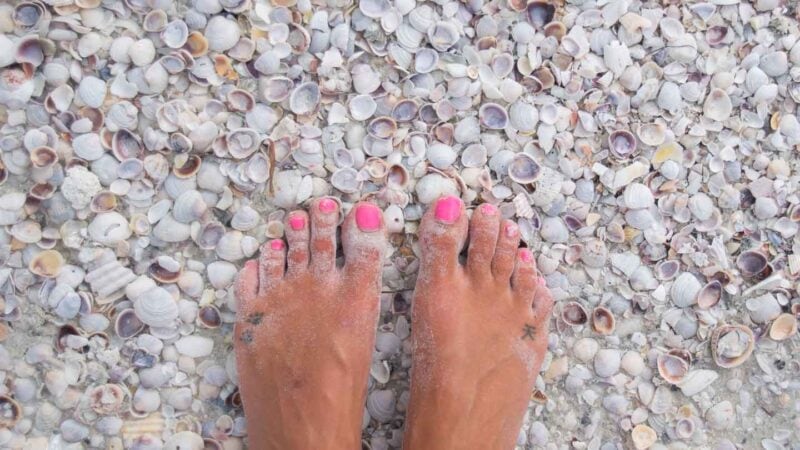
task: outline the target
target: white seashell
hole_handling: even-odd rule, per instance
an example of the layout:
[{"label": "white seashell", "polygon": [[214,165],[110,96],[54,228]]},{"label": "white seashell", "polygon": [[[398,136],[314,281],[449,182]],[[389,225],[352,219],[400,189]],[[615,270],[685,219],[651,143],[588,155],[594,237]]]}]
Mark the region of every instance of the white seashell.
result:
[{"label": "white seashell", "polygon": [[238,209],[231,220],[231,226],[235,229],[241,231],[248,231],[256,227],[260,222],[260,214],[255,210],[249,206],[243,206],[242,208]]},{"label": "white seashell", "polygon": [[236,261],[245,257],[245,253],[242,247],[242,243],[244,236],[240,231],[229,231],[222,236],[215,249],[217,255],[224,260],[229,261]]},{"label": "white seashell", "polygon": [[540,232],[542,239],[551,243],[564,243],[568,241],[569,237],[569,232],[563,220],[558,217],[545,217],[542,221]]},{"label": "white seashell", "polygon": [[240,29],[238,23],[225,17],[219,15],[215,15],[209,20],[203,33],[208,41],[208,47],[210,51],[222,52],[226,51],[234,47],[240,39]]},{"label": "white seashell", "polygon": [[394,391],[390,390],[376,390],[369,393],[366,403],[366,407],[371,417],[379,422],[388,422],[393,418],[395,411],[396,399]]},{"label": "white seashell", "polygon": [[359,180],[358,172],[352,168],[341,168],[334,171],[330,178],[330,182],[333,187],[344,193],[348,193],[349,194],[358,192],[361,187],[361,180]]},{"label": "white seashell", "polygon": [[459,121],[456,125],[454,131],[454,138],[456,142],[464,144],[478,141],[480,137],[480,125],[477,117],[473,116],[468,116]]},{"label": "white seashell", "polygon": [[427,158],[431,165],[441,170],[447,169],[449,167],[455,162],[457,155],[451,146],[438,142],[434,142],[428,149],[426,154]]},{"label": "white seashell", "polygon": [[129,238],[132,233],[127,220],[120,213],[112,212],[101,213],[96,216],[88,226],[88,233],[92,240],[101,244],[111,246],[116,244]]},{"label": "white seashell", "polygon": [[525,153],[515,153],[509,162],[508,167],[508,176],[514,181],[520,184],[529,184],[539,179],[542,174],[541,168],[537,162],[529,155]]},{"label": "white seashell", "polygon": [[215,289],[227,289],[234,281],[238,272],[237,267],[229,262],[225,261],[214,261],[207,266],[207,274],[209,282]]},{"label": "white seashell", "polygon": [[726,92],[720,89],[712,89],[708,96],[707,96],[703,106],[703,112],[706,117],[712,120],[719,121],[724,121],[730,117],[733,108],[731,100]]},{"label": "white seashell", "polygon": [[375,91],[381,85],[381,80],[378,73],[374,71],[372,67],[366,64],[356,64],[351,70],[351,75],[353,79],[353,89],[359,94],[369,94]]},{"label": "white seashell", "polygon": [[510,125],[521,133],[531,133],[535,131],[539,118],[538,110],[532,105],[526,102],[520,101],[515,101],[509,108],[508,112]]},{"label": "white seashell", "polygon": [[402,233],[405,229],[405,220],[402,208],[397,205],[390,205],[383,211],[384,222],[388,233]]},{"label": "white seashell", "polygon": [[107,91],[106,82],[94,76],[85,76],[80,82],[77,89],[77,94],[81,101],[86,105],[93,108],[99,108],[103,105]]},{"label": "white seashell", "polygon": [[364,16],[375,19],[381,19],[385,14],[389,12],[391,5],[387,0],[364,0],[359,2],[358,6],[359,10]]},{"label": "white seashell", "polygon": [[275,205],[284,208],[292,208],[309,198],[311,194],[311,178],[302,176],[300,172],[296,170],[285,170],[275,174],[274,183],[274,191],[272,200]]},{"label": "white seashell", "polygon": [[436,50],[443,52],[448,50],[459,40],[460,36],[459,28],[455,23],[448,21],[439,21],[429,28],[427,30],[427,36],[430,43]]},{"label": "white seashell", "polygon": [[632,183],[625,188],[623,196],[625,206],[630,209],[650,208],[654,203],[654,197],[651,190],[643,184],[639,183]]},{"label": "white seashell", "polygon": [[628,66],[632,65],[632,59],[631,59],[628,47],[618,41],[614,41],[607,43],[603,50],[603,56],[606,67],[617,76],[620,76]]},{"label": "white seashell", "polygon": [[164,242],[171,243],[181,242],[189,239],[190,237],[191,229],[189,225],[178,221],[170,214],[168,214],[161,219],[153,228],[153,236]]},{"label": "white seashell", "polygon": [[141,39],[134,42],[128,47],[128,54],[131,62],[135,65],[141,67],[151,64],[155,60],[156,51],[153,42],[149,39]]},{"label": "white seashell", "polygon": [[415,192],[420,203],[427,205],[433,202],[443,195],[458,195],[459,193],[455,182],[451,179],[436,173],[432,173],[424,176],[417,181],[415,188]]},{"label": "white seashell", "polygon": [[621,355],[619,350],[613,349],[600,349],[596,354],[594,358],[594,369],[597,375],[604,378],[610,377],[619,372],[621,361]]},{"label": "white seashell", "polygon": [[175,49],[181,48],[186,43],[189,32],[188,28],[185,22],[179,19],[177,19],[168,23],[161,32],[161,38],[168,47]]},{"label": "white seashell", "polygon": [[214,342],[212,339],[206,337],[194,335],[189,335],[181,338],[175,342],[175,346],[180,354],[193,358],[200,358],[208,356],[213,352]]},{"label": "white seashell", "polygon": [[318,108],[321,97],[319,86],[314,82],[306,82],[296,87],[292,92],[289,99],[289,109],[296,114],[303,115],[308,115],[314,113]]},{"label": "white seashell", "polygon": [[208,207],[200,193],[195,190],[188,190],[180,195],[175,201],[172,208],[172,215],[175,220],[182,223],[190,223],[201,219],[206,216]]},{"label": "white seashell", "polygon": [[684,272],[679,275],[673,283],[670,291],[670,295],[674,304],[679,307],[687,307],[697,303],[697,297],[703,287],[699,280],[692,274],[688,272]]},{"label": "white seashell", "polygon": [[432,49],[428,48],[420,48],[414,56],[414,68],[417,73],[429,73],[437,68],[439,60],[439,53]]},{"label": "white seashell", "polygon": [[691,397],[699,393],[712,384],[720,376],[716,371],[703,369],[699,369],[690,371],[689,371],[678,385],[685,396]]},{"label": "white seashell", "polygon": [[718,403],[707,410],[704,416],[707,425],[714,430],[722,430],[730,428],[735,424],[734,418],[735,412],[733,404],[729,400],[725,400],[719,403]]},{"label": "white seashell", "polygon": [[[134,309],[138,318],[144,323],[152,327],[171,328],[175,326],[179,311],[177,304],[169,292],[161,287],[153,286],[141,293],[133,299]],[[131,290],[130,284],[126,291]]]}]

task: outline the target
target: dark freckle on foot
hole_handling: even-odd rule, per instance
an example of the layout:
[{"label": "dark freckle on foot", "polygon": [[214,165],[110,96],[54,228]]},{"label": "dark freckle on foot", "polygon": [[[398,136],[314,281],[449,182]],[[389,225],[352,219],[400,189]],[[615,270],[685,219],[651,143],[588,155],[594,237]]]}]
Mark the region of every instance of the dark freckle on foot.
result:
[{"label": "dark freckle on foot", "polygon": [[248,316],[246,320],[249,323],[253,325],[258,325],[262,322],[264,314],[260,312],[256,312],[258,313],[253,313]]},{"label": "dark freckle on foot", "polygon": [[240,340],[246,344],[250,344],[253,340],[253,335],[252,330],[246,330],[244,331],[243,331],[240,337]]},{"label": "dark freckle on foot", "polygon": [[522,339],[526,339],[535,340],[536,327],[529,324],[525,324],[523,328],[523,332]]}]

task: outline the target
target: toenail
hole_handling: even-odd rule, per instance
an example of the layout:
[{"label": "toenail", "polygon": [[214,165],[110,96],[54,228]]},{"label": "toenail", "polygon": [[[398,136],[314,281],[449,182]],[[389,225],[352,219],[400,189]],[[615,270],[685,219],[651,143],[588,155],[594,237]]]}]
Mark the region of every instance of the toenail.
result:
[{"label": "toenail", "polygon": [[547,287],[546,279],[543,277],[539,277],[538,281],[540,286],[545,287]]},{"label": "toenail", "polygon": [[361,231],[368,232],[377,231],[381,226],[381,212],[374,204],[361,204],[356,208],[355,217],[358,227]]},{"label": "toenail", "polygon": [[507,237],[512,238],[517,237],[518,233],[518,227],[516,224],[510,223],[505,226],[505,233]]},{"label": "toenail", "polygon": [[297,215],[298,216],[293,216],[289,218],[289,224],[292,230],[298,231],[304,229],[305,225],[305,219],[303,216]]},{"label": "toenail", "polygon": [[282,250],[284,247],[284,242],[281,240],[277,239],[270,241],[270,245],[271,249],[276,250]]},{"label": "toenail", "polygon": [[480,209],[483,214],[489,216],[494,216],[497,212],[497,207],[491,204],[487,203],[484,203],[480,205]]},{"label": "toenail", "polygon": [[527,263],[532,262],[533,258],[531,251],[525,248],[519,250],[519,256],[522,261]]},{"label": "toenail", "polygon": [[248,269],[253,269],[257,267],[257,262],[254,260],[248,260],[245,264],[245,268]]},{"label": "toenail", "polygon": [[435,217],[440,221],[447,224],[451,224],[457,221],[461,214],[462,202],[459,197],[451,196],[447,196],[438,200],[435,209]]},{"label": "toenail", "polygon": [[331,199],[325,198],[319,201],[318,206],[319,210],[324,213],[330,213],[336,210],[337,205],[335,201]]}]

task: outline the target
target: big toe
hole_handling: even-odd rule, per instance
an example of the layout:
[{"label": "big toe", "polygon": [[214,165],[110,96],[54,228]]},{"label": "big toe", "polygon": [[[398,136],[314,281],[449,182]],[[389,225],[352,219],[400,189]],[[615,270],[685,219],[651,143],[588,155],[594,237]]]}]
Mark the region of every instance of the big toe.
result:
[{"label": "big toe", "polygon": [[459,266],[458,256],[466,241],[468,221],[465,212],[464,205],[460,198],[453,196],[446,196],[438,199],[436,203],[425,214],[420,224],[419,235],[421,247],[421,273],[433,276],[440,274],[449,274]]},{"label": "big toe", "polygon": [[379,287],[379,282],[386,245],[385,231],[382,212],[376,205],[366,202],[360,202],[354,206],[346,218],[342,226],[342,244],[345,258],[344,273],[347,278],[356,285],[372,284]]}]

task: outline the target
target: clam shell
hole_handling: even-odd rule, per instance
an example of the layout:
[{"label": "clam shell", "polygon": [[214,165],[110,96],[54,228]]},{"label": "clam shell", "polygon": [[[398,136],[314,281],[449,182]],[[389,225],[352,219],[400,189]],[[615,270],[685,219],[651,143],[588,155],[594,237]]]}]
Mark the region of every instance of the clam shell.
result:
[{"label": "clam shell", "polygon": [[794,314],[784,313],[776,318],[771,325],[769,331],[769,337],[776,341],[782,341],[788,339],[796,334],[798,329],[797,318]]},{"label": "clam shell", "polygon": [[372,96],[363,94],[361,95],[357,95],[351,98],[348,104],[348,108],[352,118],[355,120],[362,121],[369,119],[375,112],[377,108],[377,105]]},{"label": "clam shell", "polygon": [[541,175],[541,168],[537,162],[529,155],[525,153],[515,153],[508,165],[508,176],[514,181],[520,184],[530,184],[537,180]]},{"label": "clam shell", "polygon": [[309,115],[316,112],[321,100],[319,86],[313,82],[306,82],[296,87],[292,92],[289,99],[289,108],[293,113],[301,115]]},{"label": "clam shell", "polygon": [[731,325],[721,325],[714,329],[711,335],[711,350],[712,356],[717,365],[724,368],[731,368],[736,367],[744,363],[749,357],[754,349],[755,341],[754,335],[751,329],[743,325],[733,324]]},{"label": "clam shell", "polygon": [[508,124],[509,119],[506,109],[500,105],[495,103],[484,103],[479,110],[479,117],[481,125],[489,129],[496,130],[504,129]]}]

